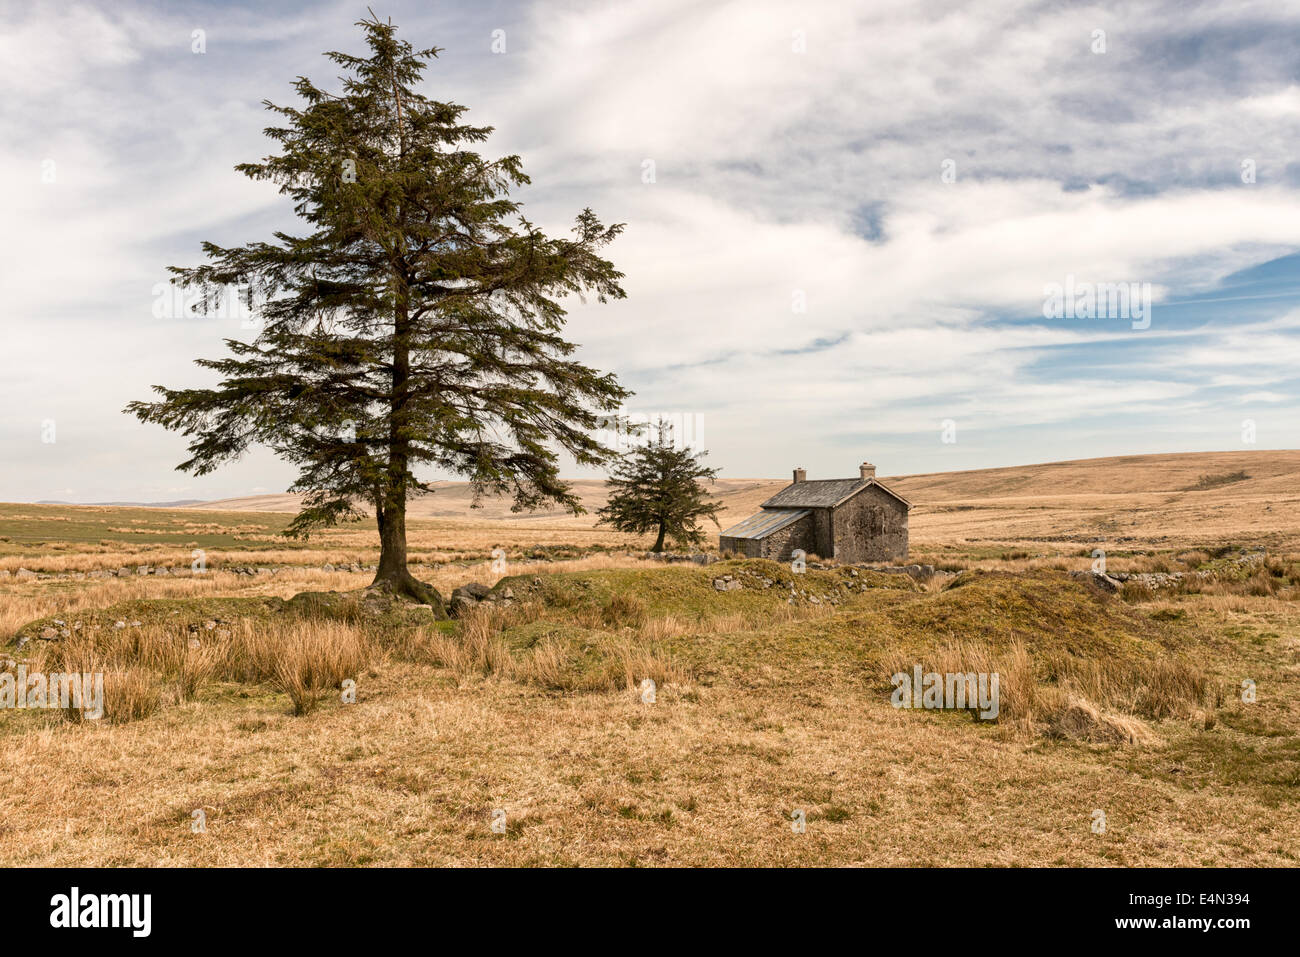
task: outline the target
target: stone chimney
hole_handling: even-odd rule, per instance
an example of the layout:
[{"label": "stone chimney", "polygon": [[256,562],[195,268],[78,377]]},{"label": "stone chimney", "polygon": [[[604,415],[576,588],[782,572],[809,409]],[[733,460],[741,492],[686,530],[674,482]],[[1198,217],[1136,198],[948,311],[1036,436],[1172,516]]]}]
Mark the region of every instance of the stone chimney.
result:
[{"label": "stone chimney", "polygon": [[793,482],[798,483],[806,481],[806,470],[802,468],[796,468],[793,472]]},{"label": "stone chimney", "polygon": [[876,468],[873,464],[864,461],[860,466],[860,477],[863,481],[875,478]]}]

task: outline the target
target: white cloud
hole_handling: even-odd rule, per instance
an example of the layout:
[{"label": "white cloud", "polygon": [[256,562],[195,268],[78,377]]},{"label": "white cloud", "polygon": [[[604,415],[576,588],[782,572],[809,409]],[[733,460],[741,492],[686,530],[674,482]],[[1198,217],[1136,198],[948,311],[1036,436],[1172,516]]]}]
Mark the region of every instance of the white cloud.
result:
[{"label": "white cloud", "polygon": [[[587,360],[635,385],[635,408],[704,413],[714,462],[731,474],[782,474],[798,448],[822,474],[870,452],[887,473],[935,462],[939,419],[962,422],[961,467],[1160,446],[1247,402],[1265,402],[1280,416],[1293,404],[1300,312],[1285,304],[1261,313],[1251,290],[1217,290],[1222,277],[1300,247],[1300,192],[1286,178],[1300,114],[1288,43],[1300,11],[1269,5],[1138,3],[1118,9],[1021,3],[961,7],[912,3],[670,3],[650,5],[536,4],[519,11],[398,4],[393,16],[413,41],[450,47],[430,71],[430,93],[467,101],[473,120],[499,126],[488,152],[521,151],[534,185],[521,193],[531,217],[558,233],[584,204],[629,228],[609,254],[626,275],[627,301],[574,307],[570,331]],[[291,77],[303,72],[328,85],[336,71],[319,52],[358,46],[352,4],[304,14],[194,6],[179,14],[142,6],[43,8],[0,31],[11,135],[0,146],[7,228],[0,236],[6,350],[0,358],[0,436],[26,460],[23,474],[0,497],[40,497],[69,484],[89,498],[136,498],[146,486],[166,493],[184,442],[121,417],[120,407],[158,381],[181,385],[202,380],[190,358],[220,353],[218,325],[152,319],[149,290],[168,264],[197,262],[199,240],[241,243],[293,224],[285,201],[230,169],[267,151],[260,98],[289,101]],[[1123,321],[1047,321],[1040,315],[1045,283],[1150,281],[1158,303],[1151,329],[1135,333]],[[191,482],[193,495],[246,494],[250,487],[283,487],[289,471],[261,454],[217,477]],[[47,409],[61,421],[60,448],[33,449],[32,421]],[[1194,293],[1226,301],[1212,314],[1158,305]],[[511,52],[492,57],[489,31],[505,25]],[[188,53],[192,28],[207,29],[208,54]],[[39,183],[43,158],[57,160],[57,183]],[[1241,159],[1258,162],[1258,183],[1240,182]],[[1107,54],[1088,49],[1096,28],[1107,30]],[[640,181],[645,158],[656,160],[657,183]],[[955,160],[957,182],[941,182],[940,163]]]}]

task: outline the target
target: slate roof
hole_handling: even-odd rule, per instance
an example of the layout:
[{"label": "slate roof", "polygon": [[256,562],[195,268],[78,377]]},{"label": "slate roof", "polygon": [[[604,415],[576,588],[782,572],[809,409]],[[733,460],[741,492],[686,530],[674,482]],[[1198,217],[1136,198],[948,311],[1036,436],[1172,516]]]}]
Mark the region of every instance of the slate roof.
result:
[{"label": "slate roof", "polygon": [[791,484],[763,503],[761,508],[827,508],[836,506],[870,485],[875,485],[910,508],[911,503],[900,495],[874,478],[866,480],[856,478],[850,479],[808,480]]},{"label": "slate roof", "polygon": [[721,537],[745,539],[761,539],[811,513],[808,509],[772,509],[760,512],[721,532]]}]

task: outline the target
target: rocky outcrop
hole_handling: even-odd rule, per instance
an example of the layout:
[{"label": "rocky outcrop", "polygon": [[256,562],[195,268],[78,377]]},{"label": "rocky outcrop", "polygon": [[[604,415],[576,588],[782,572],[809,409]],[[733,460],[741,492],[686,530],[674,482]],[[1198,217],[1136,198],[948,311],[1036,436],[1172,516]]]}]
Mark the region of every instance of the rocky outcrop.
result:
[{"label": "rocky outcrop", "polygon": [[704,553],[643,552],[635,556],[647,560],[673,564],[686,563],[701,565],[707,565],[721,560],[720,556]]},{"label": "rocky outcrop", "polygon": [[934,565],[924,564],[894,565],[877,565],[861,563],[855,567],[887,574],[905,574],[919,580],[929,579],[935,575]]},{"label": "rocky outcrop", "polygon": [[1250,573],[1254,567],[1265,560],[1267,553],[1263,548],[1244,549],[1235,557],[1225,560],[1218,567],[1206,568],[1193,571],[1177,572],[1112,573],[1110,577],[1120,585],[1130,582],[1142,585],[1154,590],[1178,587],[1185,582],[1202,582],[1224,577],[1232,578]]},{"label": "rocky outcrop", "polygon": [[1122,586],[1122,582],[1116,578],[1097,571],[1084,570],[1070,572],[1070,577],[1074,579],[1097,588],[1106,593],[1117,593]]},{"label": "rocky outcrop", "polygon": [[491,593],[491,589],[486,586],[476,582],[472,582],[466,585],[454,589],[451,595],[449,609],[453,617],[460,617],[486,599]]},{"label": "rocky outcrop", "polygon": [[[475,608],[485,605],[511,606],[519,600],[512,586],[504,580],[491,588],[478,582],[472,582],[454,589],[451,595],[449,610],[452,616],[458,618]],[[526,591],[534,592],[541,588],[543,583],[541,578],[534,576],[526,587]],[[518,579],[512,579],[517,586]]]},{"label": "rocky outcrop", "polygon": [[[754,567],[740,567],[711,579],[713,591],[722,593],[744,589],[755,590],[788,589],[787,604],[838,605],[854,594],[881,586],[879,581],[873,582],[854,566],[822,566],[826,570],[839,571],[838,577],[825,575],[812,576],[796,573],[789,575],[787,580],[778,580],[765,573],[764,566],[769,570],[772,564],[765,562]],[[809,563],[808,568],[814,568],[816,563]]]}]

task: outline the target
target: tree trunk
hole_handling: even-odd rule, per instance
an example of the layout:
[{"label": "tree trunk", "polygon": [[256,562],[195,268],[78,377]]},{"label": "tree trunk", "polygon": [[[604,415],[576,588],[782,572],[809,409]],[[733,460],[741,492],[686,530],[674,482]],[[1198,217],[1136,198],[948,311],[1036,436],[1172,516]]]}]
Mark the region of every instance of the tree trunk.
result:
[{"label": "tree trunk", "polygon": [[405,516],[405,489],[400,489],[398,496],[391,496],[383,508],[377,512],[381,549],[376,575],[371,587],[380,587],[395,595],[433,606],[435,613],[441,618],[446,617],[446,607],[440,594],[434,587],[415,578],[408,570]]},{"label": "tree trunk", "polygon": [[659,553],[663,551],[666,531],[666,524],[661,522],[659,526],[658,537],[652,549],[652,552]]},{"label": "tree trunk", "polygon": [[448,617],[442,597],[435,588],[414,578],[407,566],[406,515],[409,441],[404,433],[405,411],[410,373],[409,322],[404,303],[399,301],[394,310],[394,355],[392,401],[389,421],[390,425],[388,475],[382,502],[376,502],[376,516],[380,534],[381,552],[375,579],[371,587],[383,588],[394,595],[409,598],[421,604],[432,605],[439,618]]}]

